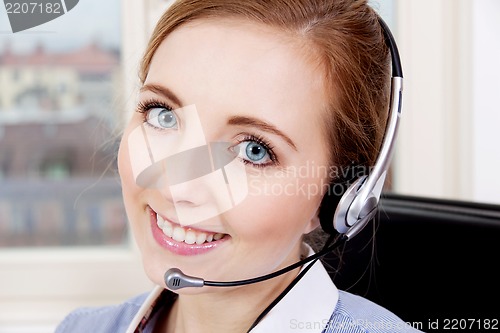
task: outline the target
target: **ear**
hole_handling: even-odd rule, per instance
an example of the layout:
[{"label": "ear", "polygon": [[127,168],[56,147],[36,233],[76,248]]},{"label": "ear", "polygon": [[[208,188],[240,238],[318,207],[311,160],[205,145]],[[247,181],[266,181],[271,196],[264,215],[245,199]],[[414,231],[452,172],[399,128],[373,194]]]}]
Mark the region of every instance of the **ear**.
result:
[{"label": "ear", "polygon": [[319,226],[320,226],[319,211],[319,207],[311,219],[306,225],[304,229],[303,233],[306,234],[314,230]]}]

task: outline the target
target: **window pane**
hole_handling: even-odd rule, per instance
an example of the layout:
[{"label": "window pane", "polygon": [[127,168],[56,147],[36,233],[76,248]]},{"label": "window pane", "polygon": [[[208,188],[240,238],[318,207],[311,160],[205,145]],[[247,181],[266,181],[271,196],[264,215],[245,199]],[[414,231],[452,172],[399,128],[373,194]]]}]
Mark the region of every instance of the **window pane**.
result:
[{"label": "window pane", "polygon": [[85,0],[80,2],[70,11],[48,23],[13,34],[5,11],[0,12],[0,93],[0,247],[106,245],[123,245],[127,242],[126,221],[116,169],[115,157],[119,138],[116,131],[122,106],[120,102],[121,64],[120,1]]}]

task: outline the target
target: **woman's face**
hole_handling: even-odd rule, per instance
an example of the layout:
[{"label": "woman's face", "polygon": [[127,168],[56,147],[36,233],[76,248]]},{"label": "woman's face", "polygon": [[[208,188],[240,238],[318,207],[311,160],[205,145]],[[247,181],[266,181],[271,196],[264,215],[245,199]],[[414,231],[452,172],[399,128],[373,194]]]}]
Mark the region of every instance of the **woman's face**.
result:
[{"label": "woman's face", "polygon": [[[178,267],[186,274],[222,281],[250,278],[266,274],[299,260],[302,235],[317,227],[317,211],[327,184],[325,170],[328,163],[328,151],[322,125],[327,99],[320,67],[312,59],[309,48],[298,40],[271,28],[236,20],[202,20],[179,27],[164,40],[155,53],[145,82],[139,94],[138,110],[133,115],[124,133],[120,147],[118,163],[127,215],[140,250],[146,272],[153,282],[164,285],[163,276],[167,268]],[[188,182],[189,176],[199,173],[200,165],[209,164],[195,148],[209,143],[223,143],[210,151],[213,157],[228,153],[234,160],[224,176],[237,174],[233,181],[214,171],[212,178],[199,178]],[[141,180],[140,172],[148,168],[140,166],[159,147],[164,158],[156,169]],[[186,156],[184,165],[176,160],[172,156]]]}]

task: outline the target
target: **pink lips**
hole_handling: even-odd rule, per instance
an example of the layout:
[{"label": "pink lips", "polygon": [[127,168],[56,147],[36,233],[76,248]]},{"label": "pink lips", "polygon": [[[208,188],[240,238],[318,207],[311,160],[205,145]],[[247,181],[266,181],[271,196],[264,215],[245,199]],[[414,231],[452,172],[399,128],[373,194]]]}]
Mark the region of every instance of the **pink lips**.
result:
[{"label": "pink lips", "polygon": [[149,208],[150,214],[150,224],[152,229],[152,233],[154,238],[159,245],[173,253],[186,256],[203,254],[218,247],[228,239],[230,238],[227,236],[219,240],[210,242],[206,242],[202,244],[188,244],[184,242],[178,242],[164,234],[162,230],[157,226],[156,212]]}]

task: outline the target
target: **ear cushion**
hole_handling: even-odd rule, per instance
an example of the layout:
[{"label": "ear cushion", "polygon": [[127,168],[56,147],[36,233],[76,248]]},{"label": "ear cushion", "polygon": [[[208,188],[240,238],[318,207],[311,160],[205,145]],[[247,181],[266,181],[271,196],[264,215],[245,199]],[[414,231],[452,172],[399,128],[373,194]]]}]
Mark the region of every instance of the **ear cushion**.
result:
[{"label": "ear cushion", "polygon": [[[333,219],[335,214],[336,209],[341,199],[343,194],[348,187],[346,183],[335,183],[330,186],[324,196],[320,205],[320,209],[318,215],[322,229],[327,233],[331,235],[338,233],[334,227]],[[337,188],[337,186],[346,186],[346,188],[341,192],[336,192],[331,189],[333,188]],[[343,193],[341,194],[336,194],[338,193]]]}]

